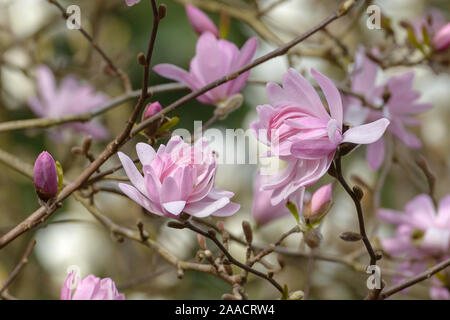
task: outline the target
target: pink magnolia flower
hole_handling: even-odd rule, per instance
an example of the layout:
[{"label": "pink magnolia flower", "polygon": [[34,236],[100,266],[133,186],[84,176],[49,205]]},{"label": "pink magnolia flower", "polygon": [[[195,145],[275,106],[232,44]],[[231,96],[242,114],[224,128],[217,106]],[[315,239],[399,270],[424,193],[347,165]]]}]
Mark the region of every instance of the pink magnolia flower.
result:
[{"label": "pink magnolia flower", "polygon": [[216,26],[210,18],[202,11],[196,7],[191,5],[186,5],[186,11],[188,19],[197,34],[200,35],[208,31],[217,37],[219,37],[219,32]]},{"label": "pink magnolia flower", "polygon": [[433,42],[434,46],[437,51],[442,51],[446,49],[450,46],[450,23],[448,23],[443,27],[435,34],[433,38]]},{"label": "pink magnolia flower", "polygon": [[125,0],[125,1],[128,6],[132,6],[139,3],[141,0]]},{"label": "pink magnolia flower", "polygon": [[33,179],[35,188],[38,195],[41,200],[46,201],[56,196],[58,192],[58,180],[55,162],[53,158],[47,151],[42,151],[44,152],[40,153],[35,162],[33,172]]},{"label": "pink magnolia flower", "polygon": [[289,210],[286,206],[287,202],[290,201],[296,205],[298,212],[302,212],[304,193],[304,188],[300,188],[297,192],[293,194],[287,199],[275,205],[272,205],[270,200],[274,190],[264,190],[260,188],[264,185],[264,179],[267,177],[258,173],[255,180],[253,194],[252,215],[257,224],[260,226],[264,225],[272,221],[290,214]]},{"label": "pink magnolia flower", "polygon": [[[31,98],[28,103],[32,111],[39,117],[50,117],[55,118],[70,115],[74,115],[88,112],[99,107],[108,101],[107,96],[101,93],[96,93],[91,85],[87,84],[82,84],[72,76],[67,76],[63,79],[59,88],[56,87],[55,79],[51,70],[46,65],[40,65],[37,69],[37,85],[39,95]],[[72,123],[63,125],[63,127],[70,128],[76,131],[86,133],[97,139],[104,139],[108,137],[108,132],[106,128],[92,121],[88,123]],[[58,139],[58,136],[53,137]]]},{"label": "pink magnolia flower", "polygon": [[[125,300],[125,295],[119,293],[113,280],[109,278],[101,279],[93,275],[89,275],[85,278],[81,280],[73,272],[69,274],[64,283],[61,290],[61,300]],[[76,284],[76,288],[72,288],[74,284]]]},{"label": "pink magnolia flower", "polygon": [[[420,97],[420,93],[413,89],[414,72],[410,72],[394,76],[388,79],[387,82],[378,86],[376,84],[376,77],[378,70],[378,65],[368,58],[365,54],[362,47],[356,54],[351,87],[352,91],[363,95],[367,102],[379,108],[375,110],[363,105],[359,99],[349,96],[345,97],[345,121],[354,125],[359,125],[369,121],[373,121],[382,118],[386,118],[391,120],[387,130],[408,146],[412,148],[421,148],[421,141],[413,134],[406,130],[405,125],[418,125],[419,121],[412,116],[430,109],[432,105],[428,103],[420,103],[416,101]],[[375,170],[381,166],[385,157],[385,145],[384,138],[383,137],[368,146],[366,156],[369,166]]]},{"label": "pink magnolia flower", "polygon": [[[433,203],[428,195],[423,194],[416,197],[405,205],[403,212],[386,209],[379,209],[378,214],[379,218],[387,222],[397,225],[395,236],[390,238],[383,239],[381,242],[383,249],[390,255],[396,257],[401,257],[410,260],[400,263],[397,269],[405,277],[397,277],[394,282],[402,282],[406,277],[411,277],[424,271],[432,264],[436,264],[448,258],[450,253],[450,195],[441,200],[436,213]],[[444,277],[444,280],[435,276],[432,280],[432,286],[430,290],[430,295],[432,299],[450,299],[450,294],[448,287],[448,283],[444,283],[448,278]]]},{"label": "pink magnolia flower", "polygon": [[178,136],[173,136],[166,146],[161,144],[157,152],[149,145],[144,143],[137,143],[136,148],[139,159],[143,166],[143,177],[130,158],[121,152],[118,153],[121,162],[133,186],[120,182],[119,187],[125,194],[150,212],[160,216],[175,217],[184,212],[197,217],[205,217],[210,215],[219,216],[228,216],[233,214],[239,209],[239,205],[229,201],[235,195],[231,192],[214,188],[214,184],[216,169],[216,155],[208,148],[206,139],[200,139],[192,146],[186,143]]},{"label": "pink magnolia flower", "polygon": [[423,40],[423,29],[425,29],[432,41],[433,46],[436,51],[442,51],[446,49],[450,44],[450,23],[448,23],[444,16],[439,9],[435,8],[430,8],[423,14],[412,22],[412,26],[416,37],[421,43]]},{"label": "pink magnolia flower", "polygon": [[313,184],[325,174],[330,166],[337,147],[342,143],[368,144],[377,140],[381,137],[389,123],[388,119],[380,119],[372,123],[351,128],[343,132],[343,115],[341,95],[331,80],[315,70],[311,71],[325,95],[330,112],[328,113],[314,88],[306,79],[292,68],[283,76],[283,88],[274,83],[267,83],[267,95],[271,105],[261,105],[256,108],[260,119],[250,125],[256,134],[258,140],[271,148],[267,156],[275,156],[288,162],[287,167],[277,174],[270,177],[263,187],[264,190],[273,190],[271,201],[274,206],[286,199],[300,188]]},{"label": "pink magnolia flower", "polygon": [[[190,63],[190,70],[188,72],[176,66],[168,64],[159,64],[154,67],[154,71],[160,75],[167,78],[184,83],[193,91],[197,90],[222,77],[241,68],[249,63],[252,59],[256,51],[257,45],[257,38],[250,38],[244,45],[240,51],[235,44],[223,39],[218,39],[210,32],[204,32],[199,38],[196,47],[196,54]],[[197,100],[205,104],[215,105],[220,102],[240,92],[245,85],[251,71],[247,71],[235,79],[221,85],[199,96]]]},{"label": "pink magnolia flower", "polygon": [[403,213],[388,209],[379,209],[378,214],[379,218],[389,223],[397,225],[396,235],[391,238],[383,239],[382,244],[383,248],[391,255],[405,255],[409,257],[419,259],[428,256],[441,256],[450,253],[450,195],[442,199],[436,212],[432,201],[428,195],[423,194],[418,196],[405,205]]}]

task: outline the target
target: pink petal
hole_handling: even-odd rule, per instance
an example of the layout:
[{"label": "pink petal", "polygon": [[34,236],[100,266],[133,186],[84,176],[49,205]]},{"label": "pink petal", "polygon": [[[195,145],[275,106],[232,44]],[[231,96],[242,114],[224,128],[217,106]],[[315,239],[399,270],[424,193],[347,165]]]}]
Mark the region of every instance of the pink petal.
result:
[{"label": "pink petal", "polygon": [[118,155],[124,169],[127,175],[131,182],[139,191],[140,192],[145,195],[147,194],[143,176],[141,174],[136,167],[132,160],[125,154],[121,152],[118,152]]},{"label": "pink petal", "polygon": [[150,165],[151,165],[152,162],[156,154],[155,150],[149,145],[145,143],[138,143],[136,146],[137,156],[138,154],[139,159],[143,166]]},{"label": "pink petal", "polygon": [[213,22],[204,12],[197,8],[191,5],[186,5],[186,11],[189,21],[197,34],[201,34],[207,31],[211,32],[217,37],[219,36],[219,32],[217,28]]},{"label": "pink petal", "polygon": [[383,118],[376,121],[363,125],[351,128],[346,131],[343,136],[344,137],[342,142],[349,142],[357,144],[369,144],[374,142],[381,138],[390,122],[387,119]]},{"label": "pink petal", "polygon": [[372,143],[367,146],[366,157],[368,163],[371,169],[376,170],[381,166],[384,160],[385,156],[385,146],[384,139],[383,137],[376,141],[377,142]]},{"label": "pink petal", "polygon": [[438,214],[435,221],[436,225],[437,226],[441,228],[450,229],[450,195],[444,198],[440,201],[438,210]]},{"label": "pink petal", "polygon": [[171,202],[167,202],[162,204],[164,208],[165,209],[170,213],[174,215],[178,215],[183,212],[184,207],[185,209],[186,201],[173,201]]},{"label": "pink petal", "polygon": [[156,208],[147,198],[140,193],[137,189],[130,185],[122,183],[119,183],[118,185],[122,192],[125,194],[131,199],[150,212],[157,215],[162,215],[162,213],[158,210]]},{"label": "pink petal", "polygon": [[338,129],[342,128],[343,112],[342,101],[341,96],[334,83],[328,78],[321,73],[315,70],[316,69],[311,69],[311,72],[321,88],[324,94],[329,106],[331,117],[337,121]]}]

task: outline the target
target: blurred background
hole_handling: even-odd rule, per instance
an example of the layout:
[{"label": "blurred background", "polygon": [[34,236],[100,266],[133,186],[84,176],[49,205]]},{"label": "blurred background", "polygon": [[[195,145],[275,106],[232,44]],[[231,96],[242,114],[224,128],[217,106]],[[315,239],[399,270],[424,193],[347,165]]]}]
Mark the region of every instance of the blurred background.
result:
[{"label": "blurred background", "polygon": [[[20,259],[29,240],[36,236],[37,244],[26,268],[9,288],[11,294],[22,299],[58,299],[68,266],[78,265],[83,277],[91,273],[101,277],[111,277],[128,299],[219,299],[223,293],[230,291],[229,285],[220,279],[200,272],[186,272],[182,281],[177,278],[176,270],[148,248],[127,240],[121,244],[74,199],[68,199],[52,218],[38,229],[27,233],[0,251],[0,284],[4,281]],[[26,102],[36,92],[34,72],[37,65],[46,63],[55,73],[58,80],[69,74],[88,82],[112,98],[123,94],[121,82],[104,71],[105,63],[77,30],[69,30],[57,9],[45,0],[0,0],[0,122],[34,118]],[[123,0],[61,1],[64,8],[74,3],[81,8],[81,23],[117,65],[129,75],[134,89],[140,89],[142,70],[136,59],[137,53],[146,50],[152,23],[152,13],[148,0],[129,8]],[[337,45],[325,34],[319,33],[296,47],[300,54],[277,58],[254,69],[244,91],[245,103],[225,120],[216,122],[215,128],[249,128],[249,123],[256,119],[255,106],[267,102],[264,88],[259,81],[281,81],[282,75],[290,65],[302,71],[315,67],[336,81],[342,81],[347,77],[346,70],[334,57]],[[438,200],[450,192],[450,96],[448,71],[437,73],[426,66],[412,67],[416,73],[415,86],[422,94],[421,100],[433,103],[434,108],[420,116],[423,125],[414,129],[423,142],[423,148],[416,152],[424,155],[438,178],[436,192]],[[304,259],[286,258],[286,268],[276,276],[280,283],[289,283],[292,290],[309,288],[309,299],[357,299],[366,294],[366,274],[337,263]],[[138,219],[142,220],[152,237],[181,259],[192,260],[200,247],[192,231],[168,229],[165,225],[166,220],[147,214],[134,202],[117,194],[104,192],[95,195],[95,201],[103,213],[118,223],[135,229]],[[70,152],[72,148],[83,143],[83,135],[74,135],[56,144],[47,134],[47,129],[0,132],[0,148],[31,164],[42,150],[48,150],[63,166],[67,179],[74,179],[88,164],[86,159]],[[165,0],[168,16],[160,23],[152,64],[171,63],[187,69],[194,54],[197,36],[189,25],[182,1]],[[335,0],[287,0],[263,16],[260,21],[283,43],[309,29],[335,10],[340,2]],[[32,182],[0,163],[0,235],[5,233],[39,207]],[[380,200],[380,206],[400,210],[413,196],[426,191],[425,178],[414,164],[410,151],[398,144],[395,148],[396,159],[386,177]],[[340,241],[339,233],[358,229],[353,204],[336,184],[334,195],[334,206],[322,226],[324,240],[317,252],[341,256],[360,251],[362,244]],[[225,227],[237,236],[243,234],[240,225],[244,218],[254,223],[251,216],[252,187],[257,165],[219,165],[216,185],[236,193],[234,201],[241,203],[241,210],[234,216],[225,220]],[[390,45],[382,30],[369,30],[366,26],[366,3],[356,12],[334,23],[328,30],[342,41],[353,55],[360,44],[369,47],[381,44]],[[450,17],[449,1],[399,0],[381,0],[371,2],[380,6],[384,15],[390,18],[397,37],[406,37],[398,25],[401,20],[413,20],[430,7],[438,8],[448,21]],[[251,36],[259,36],[259,46],[256,57],[276,48],[276,40],[265,38],[246,23],[232,18],[227,39],[240,46]],[[382,173],[371,171],[365,161],[365,150],[361,147],[345,160],[345,171],[349,178],[355,174],[369,186],[375,186]],[[207,121],[215,108],[193,101],[172,113],[181,119],[177,127],[192,130],[194,120]],[[121,132],[136,101],[129,101],[100,116],[113,137]],[[295,224],[294,217],[288,216],[255,230],[256,243],[271,243]],[[373,213],[372,199],[369,192],[364,201],[368,229],[374,238],[392,235],[392,227],[378,222]],[[250,276],[247,291],[251,299],[277,298],[278,294],[268,283]],[[428,298],[427,282],[423,282],[404,295],[396,295],[395,299]],[[163,107],[185,95],[187,90],[154,95]],[[253,0],[202,0],[249,9]],[[286,246],[307,251],[298,234],[285,241]],[[123,152],[135,156],[134,144],[144,138],[137,137],[123,148]],[[233,245],[230,253],[242,259],[245,255],[245,247]],[[170,82],[152,73],[150,77],[150,85]],[[387,70],[381,78],[405,71],[405,66]],[[91,150],[95,155],[105,147],[104,142],[94,142]],[[114,155],[103,167],[108,168],[119,164],[118,158]],[[274,1],[257,0],[261,8],[269,7]],[[218,24],[220,19],[217,11],[207,13]],[[384,261],[382,266],[389,270],[395,270],[395,264]],[[332,180],[325,178],[313,188]],[[363,250],[361,259],[364,263],[367,258]],[[276,261],[275,255],[270,255],[268,261]],[[392,279],[388,276],[385,280],[391,285]],[[305,276],[313,270],[312,277]],[[105,184],[115,188],[114,183]]]}]

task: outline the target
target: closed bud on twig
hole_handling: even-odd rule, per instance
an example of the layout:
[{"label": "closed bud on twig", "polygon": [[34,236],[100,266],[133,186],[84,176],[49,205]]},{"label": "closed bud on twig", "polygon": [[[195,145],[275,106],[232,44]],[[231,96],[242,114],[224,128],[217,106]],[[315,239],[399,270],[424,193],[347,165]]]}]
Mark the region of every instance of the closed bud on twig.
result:
[{"label": "closed bud on twig", "polygon": [[81,147],[76,146],[72,148],[71,151],[72,153],[77,154],[83,154],[83,151]]},{"label": "closed bud on twig", "polygon": [[224,222],[222,221],[218,221],[217,223],[217,227],[220,232],[223,232],[224,230]]},{"label": "closed bud on twig", "polygon": [[277,255],[277,260],[279,265],[281,269],[284,268],[285,264],[285,260],[284,259],[281,255]]},{"label": "closed bud on twig", "polygon": [[232,267],[231,264],[224,264],[223,266],[225,270],[228,275],[232,275],[233,273]]},{"label": "closed bud on twig", "polygon": [[137,60],[140,65],[145,66],[146,64],[146,58],[144,54],[145,53],[139,52],[137,56]]},{"label": "closed bud on twig", "polygon": [[197,234],[197,238],[199,245],[202,249],[206,249],[207,248],[206,246],[205,237],[203,235]]},{"label": "closed bud on twig", "polygon": [[84,154],[87,154],[89,152],[91,145],[92,141],[92,137],[91,136],[87,136],[84,140],[82,146],[82,150]]},{"label": "closed bud on twig", "polygon": [[329,211],[333,204],[331,199],[332,195],[332,184],[327,184],[327,185],[320,187],[312,196],[310,200],[307,204],[304,209],[303,215],[305,219],[306,225],[312,225],[316,223],[321,221],[321,220]]},{"label": "closed bud on twig", "polygon": [[158,16],[159,20],[161,20],[165,17],[167,12],[167,8],[165,4],[160,4],[158,8]]},{"label": "closed bud on twig", "polygon": [[243,98],[242,94],[238,93],[237,93],[221,101],[216,104],[216,108],[214,112],[215,115],[221,120],[225,119],[228,115],[237,109],[241,106],[243,102]]},{"label": "closed bud on twig", "polygon": [[312,249],[319,247],[323,237],[319,230],[316,228],[310,230],[309,231],[304,233],[304,239],[307,245]]},{"label": "closed bud on twig", "polygon": [[274,272],[273,271],[269,271],[268,273],[267,271],[267,275],[269,278],[273,278],[274,274]]},{"label": "closed bud on twig", "polygon": [[352,187],[353,191],[353,192],[358,200],[359,201],[363,198],[364,194],[363,190],[358,186],[356,185]]},{"label": "closed bud on twig", "polygon": [[248,244],[251,244],[253,239],[253,235],[250,223],[248,221],[244,220],[242,223],[242,227],[246,240]]},{"label": "closed bud on twig", "polygon": [[296,291],[295,291],[289,294],[288,300],[302,300],[304,297],[304,292],[300,290]]},{"label": "closed bud on twig", "polygon": [[339,236],[342,240],[350,242],[354,242],[358,241],[362,239],[362,237],[359,233],[351,232],[344,232],[339,235]]},{"label": "closed bud on twig", "polygon": [[33,179],[36,192],[38,196],[42,201],[46,202],[50,199],[54,198],[58,192],[58,176],[55,162],[52,156],[46,151],[43,151],[37,158],[34,165],[33,174]]}]

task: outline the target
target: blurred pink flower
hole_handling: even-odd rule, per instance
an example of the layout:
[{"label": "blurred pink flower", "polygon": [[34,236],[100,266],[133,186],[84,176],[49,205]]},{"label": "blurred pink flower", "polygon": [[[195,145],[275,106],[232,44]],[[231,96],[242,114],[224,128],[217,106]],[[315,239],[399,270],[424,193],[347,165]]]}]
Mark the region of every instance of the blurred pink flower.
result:
[{"label": "blurred pink flower", "polygon": [[197,34],[200,35],[208,31],[212,33],[215,37],[219,37],[219,32],[217,28],[211,19],[202,11],[196,7],[191,5],[186,5],[186,11],[188,19]]},{"label": "blurred pink flower", "polygon": [[[101,279],[93,275],[89,275],[85,278],[81,280],[77,278],[75,273],[73,272],[69,274],[64,283],[61,290],[61,300],[125,300],[124,294],[119,294],[113,279],[108,278]],[[75,280],[76,288],[73,288],[73,286]]]},{"label": "blurred pink flower", "polygon": [[[233,43],[222,39],[218,39],[210,32],[204,32],[198,39],[196,47],[196,56],[191,60],[190,67],[190,71],[188,72],[176,66],[168,64],[159,64],[154,67],[154,71],[160,75],[167,78],[184,83],[193,91],[197,90],[230,73],[236,71],[249,63],[253,59],[257,46],[257,38],[250,38],[244,45],[240,51]],[[221,85],[199,96],[197,100],[205,104],[215,105],[229,97],[240,92],[245,85],[251,71],[247,71],[235,79]]]},{"label": "blurred pink flower", "polygon": [[429,8],[419,17],[412,21],[412,25],[416,38],[419,42],[423,42],[423,29],[425,29],[432,41],[435,50],[439,51],[444,50],[449,46],[450,42],[450,28],[448,23],[444,16],[440,10],[436,8]]},{"label": "blurred pink flower", "polygon": [[[450,253],[450,195],[443,198],[440,202],[436,213],[432,200],[428,195],[423,194],[416,197],[405,205],[403,212],[386,209],[379,209],[378,214],[379,218],[387,222],[397,225],[395,237],[383,239],[381,242],[382,247],[389,255],[409,260],[399,264],[397,270],[404,276],[395,278],[395,282],[400,282],[407,278],[418,274],[424,271],[432,264],[436,264],[448,258]],[[434,277],[432,281],[432,286],[430,290],[430,295],[432,299],[450,299],[450,292],[448,289],[448,284],[442,283],[442,278]],[[444,281],[448,281],[446,277],[443,277]]]},{"label": "blurred pink flower", "polygon": [[55,162],[53,158],[47,151],[42,151],[44,152],[40,153],[35,162],[33,172],[33,179],[35,188],[38,195],[41,200],[46,201],[56,196],[58,192],[58,180]]},{"label": "blurred pink flower", "polygon": [[272,205],[270,201],[273,191],[274,190],[262,190],[261,187],[264,183],[265,176],[258,173],[255,180],[254,185],[253,194],[252,215],[257,224],[261,226],[279,218],[283,217],[290,214],[289,210],[286,206],[288,200],[295,204],[299,213],[301,213],[303,209],[303,204],[304,188],[300,188],[295,194],[290,195],[289,199],[281,202],[276,205]]},{"label": "blurred pink flower", "polygon": [[440,29],[434,36],[433,38],[433,42],[434,46],[437,51],[442,51],[446,49],[450,46],[450,23],[448,23]]},{"label": "blurred pink flower", "polygon": [[[352,81],[351,90],[359,94],[363,95],[367,102],[379,108],[378,111],[362,105],[361,100],[355,97],[347,96],[344,99],[345,114],[344,121],[353,125],[360,125],[369,121],[374,121],[381,118],[386,118],[391,120],[387,130],[408,146],[412,148],[417,148],[421,147],[421,142],[416,136],[406,130],[405,125],[418,125],[419,121],[412,116],[430,109],[432,105],[428,103],[420,103],[416,101],[420,98],[420,93],[413,89],[414,72],[405,73],[391,77],[385,83],[378,86],[376,84],[376,77],[378,70],[378,65],[366,56],[363,47],[356,53]],[[367,147],[366,157],[370,167],[375,170],[379,168],[383,162],[385,157],[385,145],[384,138],[382,137]]]},{"label": "blurred pink flower", "polygon": [[158,102],[152,102],[154,103],[149,103],[145,109],[142,116],[142,120],[146,119],[156,114],[162,110],[162,107],[160,103]]},{"label": "blurred pink flower", "polygon": [[[72,76],[67,76],[63,79],[59,88],[56,87],[55,78],[51,70],[46,65],[40,65],[37,69],[37,85],[39,95],[31,98],[28,103],[32,111],[39,117],[48,117],[55,118],[64,116],[80,114],[91,111],[106,103],[108,100],[107,96],[101,93],[96,93],[91,85],[87,84],[82,84]],[[81,123],[81,122],[65,124],[63,127],[70,128],[76,131],[85,133],[90,135],[96,139],[105,139],[109,135],[107,129],[101,125],[91,121],[88,123]],[[58,134],[53,136],[58,139]]]},{"label": "blurred pink flower", "polygon": [[160,216],[175,217],[184,212],[197,217],[205,217],[210,215],[219,216],[229,216],[239,210],[239,205],[229,201],[235,195],[231,192],[214,188],[216,168],[216,155],[208,148],[206,139],[200,139],[192,146],[186,143],[178,136],[173,136],[167,144],[167,146],[161,144],[157,152],[148,144],[140,143],[136,145],[137,154],[143,166],[143,177],[130,158],[121,152],[118,153],[121,162],[133,186],[120,182],[119,187],[125,194],[150,212]]},{"label": "blurred pink flower", "polygon": [[383,239],[382,244],[383,248],[391,255],[405,255],[411,258],[422,258],[428,256],[442,256],[450,253],[450,195],[444,198],[440,201],[438,209],[436,213],[432,200],[428,195],[423,194],[418,196],[405,205],[404,212],[400,212],[388,209],[379,209],[378,214],[379,218],[389,223],[397,225],[396,235],[391,238]]},{"label": "blurred pink flower", "polygon": [[271,201],[274,206],[286,199],[300,188],[313,184],[325,174],[330,166],[337,147],[342,143],[368,144],[380,139],[389,123],[388,119],[380,119],[372,123],[351,128],[344,132],[342,120],[343,115],[341,95],[331,80],[315,70],[311,71],[322,90],[328,103],[330,115],[327,111],[317,93],[309,82],[294,69],[290,69],[283,77],[283,88],[274,83],[267,83],[267,95],[271,105],[261,105],[256,108],[260,119],[250,125],[260,142],[270,147],[267,156],[275,156],[288,162],[287,167],[277,174],[272,176],[267,180],[262,188],[266,190],[273,190]]},{"label": "blurred pink flower", "polygon": [[128,6],[132,6],[140,2],[142,0],[125,0],[125,1]]}]

